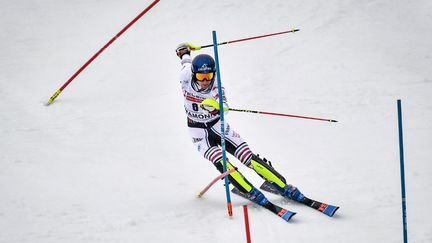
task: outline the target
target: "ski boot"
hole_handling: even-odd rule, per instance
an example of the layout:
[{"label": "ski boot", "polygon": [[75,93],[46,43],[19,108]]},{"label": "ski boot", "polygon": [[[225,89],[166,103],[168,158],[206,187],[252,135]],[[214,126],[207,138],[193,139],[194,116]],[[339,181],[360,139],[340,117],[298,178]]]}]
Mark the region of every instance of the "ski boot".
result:
[{"label": "ski boot", "polygon": [[256,203],[261,206],[266,206],[269,202],[267,198],[265,197],[263,193],[254,187],[253,188],[248,194],[247,197],[252,201],[255,203]]},{"label": "ski boot", "polygon": [[291,199],[301,203],[303,203],[305,199],[305,197],[296,187],[289,184],[286,184],[283,188],[273,182],[270,182],[273,187],[283,196],[289,199]]}]

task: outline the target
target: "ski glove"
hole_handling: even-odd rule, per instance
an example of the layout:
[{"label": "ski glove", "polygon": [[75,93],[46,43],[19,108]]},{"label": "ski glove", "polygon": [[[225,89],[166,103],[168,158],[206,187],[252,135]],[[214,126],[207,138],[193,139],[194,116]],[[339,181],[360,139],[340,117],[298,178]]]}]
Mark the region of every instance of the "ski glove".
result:
[{"label": "ski glove", "polygon": [[182,43],[177,46],[176,51],[177,56],[181,59],[183,55],[187,54],[190,55],[190,51],[200,50],[201,48],[200,46],[196,46],[188,42],[184,43]]},{"label": "ski glove", "polygon": [[[220,105],[219,104],[216,100],[209,98],[208,98],[204,100],[200,103],[202,109],[203,109],[214,115],[218,113],[220,109]],[[228,107],[224,107],[224,111],[228,111],[229,109]]]}]

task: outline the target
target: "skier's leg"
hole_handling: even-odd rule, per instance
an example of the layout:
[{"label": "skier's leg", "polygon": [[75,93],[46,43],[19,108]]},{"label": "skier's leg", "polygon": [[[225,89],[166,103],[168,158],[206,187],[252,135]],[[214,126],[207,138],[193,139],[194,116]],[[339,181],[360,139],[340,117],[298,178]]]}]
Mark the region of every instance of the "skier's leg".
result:
[{"label": "skier's leg", "polygon": [[[198,150],[203,156],[203,157],[212,162],[219,171],[223,174],[222,150],[217,146],[220,142],[220,137],[213,132],[209,129],[193,128],[189,128],[189,132],[192,137],[193,142]],[[265,205],[268,201],[262,193],[257,189],[248,181],[246,180],[240,172],[235,171],[229,175],[228,178],[231,184],[238,188],[241,192],[248,193],[254,196],[252,200],[261,205]],[[227,169],[229,170],[235,167],[231,163],[227,161]],[[226,147],[230,147],[231,151],[231,144]],[[230,143],[228,140],[227,144]]]},{"label": "skier's leg", "polygon": [[276,171],[273,167],[268,164],[266,160],[261,159],[261,158],[254,154],[253,154],[250,161],[250,164],[256,173],[266,180],[270,182],[272,186],[278,190],[281,194],[281,195],[299,202],[303,202],[305,196],[297,188],[291,185],[287,184],[285,178]]},{"label": "skier's leg", "polygon": [[[269,165],[263,160],[254,154],[253,154],[248,145],[241,137],[241,136],[230,127],[227,123],[225,130],[226,149],[229,153],[233,155],[243,163],[247,166],[255,170],[256,173],[264,179],[270,182],[282,195],[286,197],[297,201],[302,202],[304,198],[303,194],[295,187],[291,185],[287,184],[285,178],[277,172],[274,168]],[[212,140],[220,144],[220,122],[217,122],[212,128],[208,130],[208,137]]]},{"label": "skier's leg", "polygon": [[[268,181],[284,196],[291,199],[298,201],[303,201],[304,197],[302,193],[295,187],[291,185],[287,184],[285,178],[280,174],[271,166],[265,161],[257,156],[258,155],[253,154],[248,145],[241,137],[241,136],[230,127],[229,124],[226,124],[226,132],[225,136],[226,144],[226,149],[229,153],[233,155],[248,167],[253,169],[256,173],[264,179]],[[209,131],[209,137],[220,144],[220,123],[216,123]]]},{"label": "skier's leg", "polygon": [[[268,202],[267,198],[256,188],[236,169],[236,170],[228,175],[228,179],[230,183],[242,192],[251,195],[251,200],[260,205],[266,205]],[[208,151],[204,153],[204,157],[211,161],[222,174],[224,171],[223,166],[222,151],[217,145],[208,149]],[[227,170],[230,170],[235,167],[227,160]]]},{"label": "skier's leg", "polygon": [[[225,133],[225,143],[226,151],[237,158],[241,162],[249,166],[249,162],[252,155],[252,153],[248,145],[242,138],[239,133],[235,132],[229,124],[226,124]],[[220,145],[220,123],[216,123],[209,131],[209,137]]]},{"label": "skier's leg", "polygon": [[[250,199],[256,203],[263,206],[268,204],[268,202],[267,198],[244,177],[240,172],[236,170],[229,175],[228,178],[231,184],[233,185],[242,192],[247,193],[251,196]],[[219,162],[215,163],[216,168],[222,173],[223,173],[223,162],[221,159]],[[234,168],[234,167],[228,160],[227,163],[227,170]]]},{"label": "skier's leg", "polygon": [[285,178],[281,175],[264,159],[262,159],[258,156],[254,154],[252,154],[252,156],[249,162],[251,168],[259,175],[264,179],[274,183],[283,188],[286,184],[286,182]]},{"label": "skier's leg", "polygon": [[[231,184],[238,188],[241,192],[248,193],[252,190],[253,186],[250,182],[246,180],[242,174],[236,169],[235,171],[231,173],[228,177]],[[223,173],[223,162],[221,159],[220,161],[214,164],[217,169],[222,173]],[[228,160],[227,163],[227,170],[234,168],[234,167]]]}]

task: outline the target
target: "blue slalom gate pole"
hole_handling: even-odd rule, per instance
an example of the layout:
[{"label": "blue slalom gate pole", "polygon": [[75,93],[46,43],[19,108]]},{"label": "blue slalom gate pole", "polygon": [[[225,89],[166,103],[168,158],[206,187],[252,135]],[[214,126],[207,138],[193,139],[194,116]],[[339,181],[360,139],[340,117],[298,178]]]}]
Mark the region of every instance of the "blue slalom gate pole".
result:
[{"label": "blue slalom gate pole", "polygon": [[408,243],[407,230],[407,222],[406,205],[405,184],[404,160],[403,138],[402,115],[401,100],[397,100],[398,120],[399,139],[400,159],[400,163],[401,183],[402,205],[402,211],[403,229],[403,233],[404,243]]},{"label": "blue slalom gate pole", "polygon": [[[223,97],[221,79],[219,63],[217,43],[216,31],[212,31],[213,39],[214,52],[216,68],[216,73],[218,88],[219,99],[220,109],[221,134],[221,145],[222,149],[223,167],[224,172],[227,171],[227,163],[225,143],[225,127],[224,116],[223,101]],[[224,177],[225,185],[227,202],[228,214],[231,218],[232,214],[232,205],[230,195],[229,186],[228,175]]]}]

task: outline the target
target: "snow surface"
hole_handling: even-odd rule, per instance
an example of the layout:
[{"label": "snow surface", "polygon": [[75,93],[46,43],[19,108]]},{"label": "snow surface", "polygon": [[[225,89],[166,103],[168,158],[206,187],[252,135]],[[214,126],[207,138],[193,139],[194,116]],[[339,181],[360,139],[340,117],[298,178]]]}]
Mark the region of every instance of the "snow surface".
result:
[{"label": "snow surface", "polygon": [[[5,1],[0,3],[0,115],[0,242],[245,242],[242,205],[248,203],[252,242],[402,242],[402,223],[396,101],[402,99],[404,121],[408,230],[410,242],[423,243],[432,242],[432,214],[430,207],[432,179],[431,153],[432,143],[432,0],[405,1],[401,0],[250,1],[185,1],[163,0],[118,39],[69,85],[51,106],[42,105],[76,70],[152,1],[49,0]],[[269,212],[233,195],[234,218],[228,219],[223,183],[219,182],[200,200],[194,195],[217,175],[215,168],[194,149],[187,132],[178,75],[180,66],[174,50],[178,43],[188,41],[199,45],[212,44],[211,30],[216,30],[220,41],[224,41],[287,30],[300,27],[301,32],[223,46],[219,48],[221,75],[231,107],[314,116],[337,119],[339,124],[232,112],[226,117],[233,128],[246,139],[254,151],[270,159],[278,170],[310,197],[342,206],[336,217],[330,218],[304,206],[267,194],[269,199],[298,213],[289,224]],[[262,179],[231,158],[249,180],[258,186]],[[200,52],[212,54],[213,49],[209,48]]]}]

